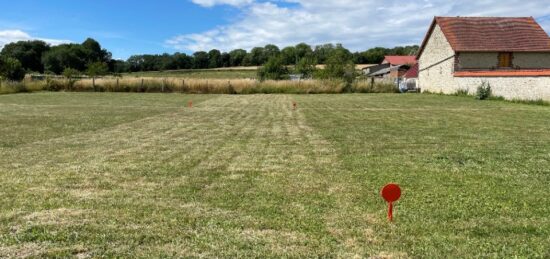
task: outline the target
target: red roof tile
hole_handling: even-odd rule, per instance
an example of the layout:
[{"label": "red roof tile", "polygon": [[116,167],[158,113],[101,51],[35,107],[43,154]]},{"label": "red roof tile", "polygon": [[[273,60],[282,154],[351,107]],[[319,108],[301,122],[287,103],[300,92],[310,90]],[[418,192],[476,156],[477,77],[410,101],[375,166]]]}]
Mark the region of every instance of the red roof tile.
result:
[{"label": "red roof tile", "polygon": [[497,52],[550,52],[550,37],[532,17],[435,17],[426,36],[419,52],[418,57],[422,54],[424,48],[436,24],[440,26],[446,38],[455,52],[482,52],[486,51]]},{"label": "red roof tile", "polygon": [[550,69],[522,69],[518,70],[487,70],[465,71],[458,71],[454,73],[454,77],[531,77],[546,76],[550,76]]},{"label": "red roof tile", "polygon": [[392,65],[400,65],[411,64],[415,64],[417,63],[416,56],[385,56],[385,58],[383,62],[383,64],[385,60],[386,62],[391,64]]},{"label": "red roof tile", "polygon": [[406,72],[404,76],[406,78],[418,78],[419,66],[419,64],[417,63]]}]

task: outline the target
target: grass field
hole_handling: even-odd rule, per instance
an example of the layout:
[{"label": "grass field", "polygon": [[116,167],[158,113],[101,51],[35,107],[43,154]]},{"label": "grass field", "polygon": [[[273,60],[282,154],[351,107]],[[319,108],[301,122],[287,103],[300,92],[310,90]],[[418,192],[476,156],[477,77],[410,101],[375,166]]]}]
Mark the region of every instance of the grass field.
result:
[{"label": "grass field", "polygon": [[126,73],[122,75],[125,77],[176,77],[180,78],[201,79],[253,79],[257,77],[257,71],[254,69],[193,69],[191,70],[184,70],[162,71],[138,72],[130,73]]},{"label": "grass field", "polygon": [[[188,257],[426,257],[550,257],[550,107],[519,104],[497,101],[476,101],[468,97],[409,94],[275,95],[207,95],[108,93],[41,93],[0,95],[0,257],[24,256],[129,257],[165,256]],[[387,182],[398,182],[404,193],[395,208],[395,222],[391,224],[386,221],[386,205],[379,195],[380,188]],[[186,108],[188,100],[193,100],[194,108]],[[292,109],[292,101],[298,102],[297,110]]]}]

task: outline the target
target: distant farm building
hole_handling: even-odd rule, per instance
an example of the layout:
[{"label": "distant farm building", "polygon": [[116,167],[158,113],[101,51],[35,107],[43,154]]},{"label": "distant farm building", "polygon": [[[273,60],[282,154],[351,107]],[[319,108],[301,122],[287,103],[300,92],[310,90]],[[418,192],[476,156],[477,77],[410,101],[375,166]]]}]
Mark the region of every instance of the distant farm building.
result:
[{"label": "distant farm building", "polygon": [[377,64],[379,65],[370,66],[372,67],[367,67],[362,69],[363,73],[366,75],[372,74],[379,71],[383,69],[386,69],[390,67],[390,64]]},{"label": "distant farm building", "polygon": [[494,95],[510,99],[539,99],[550,100],[550,37],[532,17],[511,18],[507,17],[435,17],[422,44],[417,57],[419,62],[418,77],[419,87],[424,91],[447,93],[454,93],[460,90],[466,90],[473,94],[484,81],[490,84]]},{"label": "distant farm building", "polygon": [[419,64],[417,63],[408,70],[403,76],[400,82],[400,90],[403,92],[417,91],[417,83],[419,67]]},{"label": "distant farm building", "polygon": [[385,56],[385,57],[381,64],[367,68],[363,70],[366,75],[372,77],[386,78],[389,79],[394,80],[402,78],[407,72],[411,68],[417,63],[415,56]]},{"label": "distant farm building", "polygon": [[392,66],[411,65],[411,66],[417,63],[416,56],[385,56],[384,60],[380,63],[383,64],[389,64]]}]

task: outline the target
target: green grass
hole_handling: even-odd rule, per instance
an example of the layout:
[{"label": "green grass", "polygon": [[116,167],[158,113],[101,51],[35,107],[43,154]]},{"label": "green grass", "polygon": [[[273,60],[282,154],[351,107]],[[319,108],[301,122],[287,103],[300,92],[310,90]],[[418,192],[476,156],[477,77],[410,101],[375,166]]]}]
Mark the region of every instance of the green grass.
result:
[{"label": "green grass", "polygon": [[183,78],[204,79],[244,79],[249,78],[253,79],[257,77],[257,71],[248,69],[244,70],[234,69],[229,70],[201,69],[193,69],[191,70],[185,70],[163,71],[142,72],[126,73],[122,75],[125,77],[179,77]]},{"label": "green grass", "polygon": [[[550,122],[550,107],[491,101],[480,102],[469,98],[433,95],[361,94],[325,95],[208,95],[85,93],[34,93],[0,95],[0,257],[26,256],[131,257],[391,257],[550,257],[550,229]],[[386,182],[398,182],[403,188],[403,198],[395,204],[395,223],[385,221],[386,205],[379,196],[379,190]],[[190,99],[196,104],[191,109],[184,107]],[[299,105],[296,111],[291,108],[294,101]]]}]

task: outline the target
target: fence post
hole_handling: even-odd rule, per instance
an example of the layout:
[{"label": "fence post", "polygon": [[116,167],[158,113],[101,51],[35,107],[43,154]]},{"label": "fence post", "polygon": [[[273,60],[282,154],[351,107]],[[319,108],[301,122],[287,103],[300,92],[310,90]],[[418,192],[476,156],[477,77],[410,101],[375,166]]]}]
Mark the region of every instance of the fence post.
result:
[{"label": "fence post", "polygon": [[138,90],[139,93],[139,90],[143,88],[144,86],[144,80],[142,77],[141,82],[141,86]]},{"label": "fence post", "polygon": [[116,86],[118,92],[119,86],[119,78],[117,78],[116,81]]},{"label": "fence post", "polygon": [[182,93],[185,93],[185,81],[186,80],[182,79]]},{"label": "fence post", "polygon": [[164,92],[164,88],[166,83],[166,79],[163,79],[161,89],[162,94]]},{"label": "fence post", "polygon": [[92,84],[94,91],[98,91],[96,90],[95,81],[95,77],[92,77]]}]

